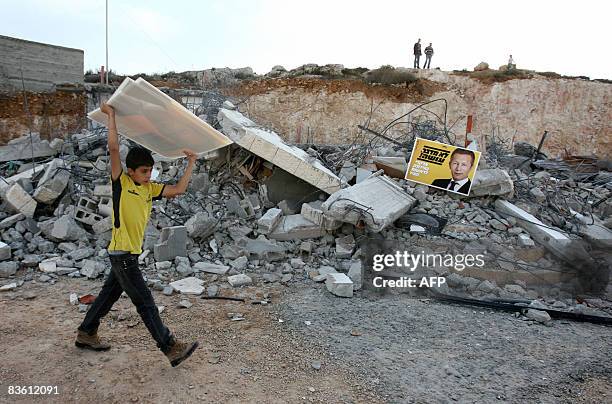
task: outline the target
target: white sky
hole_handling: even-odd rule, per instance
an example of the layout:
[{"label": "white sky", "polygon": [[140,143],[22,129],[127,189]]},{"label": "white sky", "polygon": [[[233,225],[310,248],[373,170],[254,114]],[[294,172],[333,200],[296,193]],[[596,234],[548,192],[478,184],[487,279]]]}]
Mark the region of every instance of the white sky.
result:
[{"label": "white sky", "polygon": [[[338,63],[346,66],[375,68],[385,64],[412,67],[412,45],[420,37],[425,46],[432,41],[435,52],[431,65],[446,70],[471,69],[483,60],[495,68],[506,63],[511,53],[518,68],[612,79],[612,54],[609,49],[612,38],[612,1],[579,1],[518,0],[506,1],[453,0],[405,1],[371,0],[367,1],[313,0],[304,1],[278,0],[197,0],[109,0],[109,65],[115,72],[127,74],[208,69],[212,67],[251,67],[259,74],[267,73],[275,64],[291,69],[306,63]],[[105,63],[105,0],[0,0],[2,14],[1,35],[81,49],[85,50],[85,69],[97,69]]]}]

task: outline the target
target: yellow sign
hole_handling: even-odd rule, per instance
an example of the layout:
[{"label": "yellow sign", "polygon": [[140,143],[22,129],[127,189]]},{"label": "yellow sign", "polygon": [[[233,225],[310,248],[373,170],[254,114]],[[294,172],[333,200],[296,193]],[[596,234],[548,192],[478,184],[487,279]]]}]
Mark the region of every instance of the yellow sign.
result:
[{"label": "yellow sign", "polygon": [[481,153],[477,151],[425,139],[417,138],[414,145],[405,179],[463,195],[468,195],[472,184]]}]

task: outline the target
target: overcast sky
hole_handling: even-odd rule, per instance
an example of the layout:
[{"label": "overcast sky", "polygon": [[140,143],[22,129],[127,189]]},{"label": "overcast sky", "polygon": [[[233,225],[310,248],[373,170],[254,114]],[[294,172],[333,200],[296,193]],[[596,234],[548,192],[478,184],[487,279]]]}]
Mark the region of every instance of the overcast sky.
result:
[{"label": "overcast sky", "polygon": [[[109,0],[109,65],[115,72],[127,74],[208,69],[212,67],[251,67],[259,74],[267,73],[275,64],[291,69],[306,63],[326,64],[331,63],[372,68],[387,64],[412,67],[412,45],[419,37],[425,45],[432,42],[435,52],[431,65],[446,70],[471,69],[483,60],[495,68],[506,63],[511,53],[518,68],[612,79],[611,24],[612,2],[584,0],[580,1],[515,0],[509,1],[438,0],[418,1],[355,0],[351,1],[327,0],[290,1],[264,0],[197,0]],[[35,41],[85,50],[85,69],[97,69],[105,63],[105,0],[0,0],[2,15],[0,34]]]}]

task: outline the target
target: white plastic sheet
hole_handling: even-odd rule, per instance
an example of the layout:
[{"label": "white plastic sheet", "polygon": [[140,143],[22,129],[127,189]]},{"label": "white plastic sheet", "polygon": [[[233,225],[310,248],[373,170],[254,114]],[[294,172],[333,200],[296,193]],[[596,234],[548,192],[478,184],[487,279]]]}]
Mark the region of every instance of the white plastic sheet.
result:
[{"label": "white plastic sheet", "polygon": [[[181,149],[188,148],[200,155],[226,146],[234,142],[230,139],[196,116],[174,100],[140,77],[135,81],[127,77],[107,102],[115,109],[117,130],[121,134],[139,144],[165,157],[176,158],[184,156]],[[103,125],[108,126],[107,116],[98,109],[88,114],[89,118]]]}]

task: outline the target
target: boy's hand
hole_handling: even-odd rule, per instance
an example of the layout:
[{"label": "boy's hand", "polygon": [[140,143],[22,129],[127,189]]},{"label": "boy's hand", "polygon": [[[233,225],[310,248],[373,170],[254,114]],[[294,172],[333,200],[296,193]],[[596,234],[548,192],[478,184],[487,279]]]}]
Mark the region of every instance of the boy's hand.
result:
[{"label": "boy's hand", "polygon": [[110,116],[114,116],[115,113],[114,108],[106,103],[103,103],[100,107],[101,112],[102,112],[106,114],[110,117]]},{"label": "boy's hand", "polygon": [[182,151],[190,162],[195,162],[198,156],[197,155],[195,152],[189,149],[183,149]]}]

